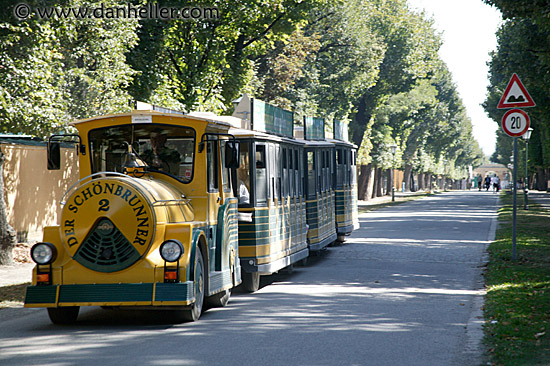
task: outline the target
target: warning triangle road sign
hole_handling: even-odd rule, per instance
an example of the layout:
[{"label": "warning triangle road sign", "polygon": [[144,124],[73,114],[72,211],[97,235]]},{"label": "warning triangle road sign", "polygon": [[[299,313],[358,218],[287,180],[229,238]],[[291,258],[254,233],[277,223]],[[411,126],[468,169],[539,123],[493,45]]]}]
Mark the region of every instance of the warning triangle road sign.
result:
[{"label": "warning triangle road sign", "polygon": [[514,73],[509,82],[502,97],[499,102],[497,109],[519,108],[526,107],[534,107],[535,103],[522,83],[516,73]]}]

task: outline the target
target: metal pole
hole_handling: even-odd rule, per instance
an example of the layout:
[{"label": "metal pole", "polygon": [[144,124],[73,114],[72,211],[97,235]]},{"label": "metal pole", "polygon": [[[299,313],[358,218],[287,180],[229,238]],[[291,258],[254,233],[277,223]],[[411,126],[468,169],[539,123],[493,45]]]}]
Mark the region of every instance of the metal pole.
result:
[{"label": "metal pole", "polygon": [[525,177],[524,182],[525,186],[523,188],[523,209],[528,211],[529,207],[529,201],[528,203],[529,195],[529,176],[527,170],[527,154],[529,151],[529,140],[525,140]]},{"label": "metal pole", "polygon": [[517,221],[516,217],[517,211],[516,205],[517,185],[517,154],[518,150],[517,145],[517,137],[514,137],[514,150],[513,157],[514,155],[513,168],[513,226],[512,259],[515,262],[517,258],[517,248],[516,244],[517,230]]},{"label": "metal pole", "polygon": [[392,166],[391,171],[392,187],[392,201],[395,201],[395,191],[394,176],[394,172],[393,163]]}]

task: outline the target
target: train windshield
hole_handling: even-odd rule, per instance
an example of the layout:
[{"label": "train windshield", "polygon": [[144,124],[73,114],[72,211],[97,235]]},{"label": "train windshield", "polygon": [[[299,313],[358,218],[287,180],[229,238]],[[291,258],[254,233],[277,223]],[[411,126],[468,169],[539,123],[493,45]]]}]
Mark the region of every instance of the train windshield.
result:
[{"label": "train windshield", "polygon": [[129,152],[133,152],[136,156],[136,162],[140,165],[147,165],[150,170],[167,173],[186,183],[190,182],[193,178],[194,166],[195,132],[192,128],[167,125],[145,124],[134,124],[101,128],[90,131],[89,136],[93,173],[107,171],[122,172],[129,158]]}]

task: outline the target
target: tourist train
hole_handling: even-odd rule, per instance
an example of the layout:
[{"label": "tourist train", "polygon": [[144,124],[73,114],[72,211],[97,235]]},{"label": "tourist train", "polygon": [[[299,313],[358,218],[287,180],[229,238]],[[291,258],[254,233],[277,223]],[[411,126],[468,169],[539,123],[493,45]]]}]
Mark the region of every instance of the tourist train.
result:
[{"label": "tourist train", "polygon": [[261,275],[269,275],[303,261],[336,241],[341,241],[358,227],[356,161],[356,146],[347,141],[347,125],[334,120],[332,139],[325,138],[325,120],[306,116],[300,129],[294,126],[294,113],[244,96],[237,103],[233,116],[218,116],[207,113],[184,113],[136,102],[136,109],[128,113],[95,117],[70,123],[79,133],[71,135],[52,135],[48,142],[48,169],[61,169],[60,148],[67,144],[77,144],[80,178],[61,198],[62,211],[58,226],[44,227],[43,241],[32,246],[31,256],[36,264],[25,298],[25,307],[46,307],[52,323],[65,324],[76,321],[81,306],[91,306],[164,309],[174,321],[196,321],[206,306],[226,306],[234,287],[241,285],[249,292],[259,290]]}]

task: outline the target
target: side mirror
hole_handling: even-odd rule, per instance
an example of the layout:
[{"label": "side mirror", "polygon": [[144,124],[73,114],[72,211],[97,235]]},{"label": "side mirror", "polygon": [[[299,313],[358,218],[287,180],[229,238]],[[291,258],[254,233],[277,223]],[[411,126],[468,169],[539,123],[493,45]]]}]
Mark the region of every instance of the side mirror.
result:
[{"label": "side mirror", "polygon": [[60,143],[51,141],[47,143],[47,169],[50,170],[59,170],[60,168],[61,153],[60,148]]},{"label": "side mirror", "polygon": [[225,151],[225,166],[228,168],[238,168],[239,166],[239,144],[233,140],[228,140],[227,142],[226,140]]}]

